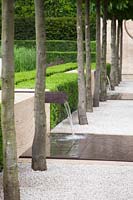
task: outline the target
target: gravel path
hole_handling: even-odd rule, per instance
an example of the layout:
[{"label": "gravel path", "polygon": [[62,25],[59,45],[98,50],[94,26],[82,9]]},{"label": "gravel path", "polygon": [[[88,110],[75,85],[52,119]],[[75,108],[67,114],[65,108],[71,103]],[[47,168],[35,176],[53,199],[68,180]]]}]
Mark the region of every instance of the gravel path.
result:
[{"label": "gravel path", "polygon": [[[30,167],[30,163],[24,162],[19,165],[19,172],[21,195],[21,200],[133,200],[133,164],[128,163],[122,164],[116,162],[109,164],[102,162],[78,161],[48,160],[48,170],[44,172],[36,172],[32,171]],[[0,199],[3,200],[2,189],[2,173],[0,176]]]}]

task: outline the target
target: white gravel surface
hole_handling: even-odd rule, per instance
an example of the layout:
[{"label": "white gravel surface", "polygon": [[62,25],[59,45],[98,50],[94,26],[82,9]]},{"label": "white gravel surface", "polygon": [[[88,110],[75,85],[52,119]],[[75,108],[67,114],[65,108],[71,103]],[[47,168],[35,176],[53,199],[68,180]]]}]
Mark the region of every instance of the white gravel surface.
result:
[{"label": "white gravel surface", "polygon": [[[114,162],[116,164],[109,164],[102,162],[78,161],[48,160],[48,170],[43,172],[36,172],[32,171],[30,167],[30,163],[24,162],[19,165],[19,173],[21,196],[21,200],[133,200],[133,165],[128,163],[122,164]],[[0,176],[0,200],[3,200],[2,187],[2,173]]]}]

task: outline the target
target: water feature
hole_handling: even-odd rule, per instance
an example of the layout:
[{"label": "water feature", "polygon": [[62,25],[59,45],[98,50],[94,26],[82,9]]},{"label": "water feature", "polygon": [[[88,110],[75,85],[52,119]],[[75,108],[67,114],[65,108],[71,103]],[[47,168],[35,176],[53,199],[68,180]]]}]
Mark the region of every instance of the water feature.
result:
[{"label": "water feature", "polygon": [[78,134],[75,134],[74,130],[74,126],[72,116],[70,107],[68,102],[67,100],[64,104],[68,117],[69,123],[70,123],[71,131],[72,134],[67,136],[64,136],[66,137],[59,140],[76,140],[83,139],[86,137],[80,134],[76,135]]},{"label": "water feature", "polygon": [[72,117],[71,110],[68,102],[66,101],[64,104],[68,117],[68,118],[71,128],[72,135],[74,135],[74,127]]},{"label": "water feature", "polygon": [[109,90],[111,90],[111,83],[109,77],[107,75],[107,83],[108,81]]}]

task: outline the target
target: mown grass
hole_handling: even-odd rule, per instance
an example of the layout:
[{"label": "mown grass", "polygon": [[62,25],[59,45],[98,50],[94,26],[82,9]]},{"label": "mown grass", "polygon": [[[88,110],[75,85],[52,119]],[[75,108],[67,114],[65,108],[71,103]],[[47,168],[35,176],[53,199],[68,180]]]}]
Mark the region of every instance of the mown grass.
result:
[{"label": "mown grass", "polygon": [[[35,70],[31,70],[33,71],[21,72],[15,73],[15,87],[18,88],[27,88],[31,89],[34,88],[35,84],[35,80],[36,72]],[[48,79],[49,75],[50,77],[51,75],[65,72],[72,70],[77,69],[77,63],[66,63],[68,64],[63,64],[54,66],[52,67],[48,67],[46,71],[46,76],[47,78],[46,78],[49,82],[50,85],[50,81],[49,80],[51,80],[51,84],[54,84],[51,77],[49,78],[51,79]],[[110,64],[107,64],[107,73],[109,77],[110,71]],[[91,69],[95,70],[96,66],[96,63],[91,63]],[[50,89],[48,85],[46,83],[46,87],[49,89]]]},{"label": "mown grass", "polygon": [[[50,76],[56,73],[60,73],[72,70],[77,69],[77,63],[65,63],[67,64],[63,64],[50,67],[47,67],[46,72],[46,76]],[[15,85],[18,85],[19,83],[35,79],[36,73],[36,71],[34,70],[30,71],[19,72],[15,73]]]}]

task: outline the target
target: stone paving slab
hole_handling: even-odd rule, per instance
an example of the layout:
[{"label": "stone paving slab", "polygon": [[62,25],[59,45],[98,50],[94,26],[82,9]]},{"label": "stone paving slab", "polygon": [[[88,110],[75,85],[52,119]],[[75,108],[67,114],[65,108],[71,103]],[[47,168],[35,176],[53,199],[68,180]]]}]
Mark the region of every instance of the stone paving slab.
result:
[{"label": "stone paving slab", "polygon": [[[75,133],[86,134],[103,134],[108,135],[106,134],[113,135],[129,135],[133,136],[133,127],[132,123],[133,113],[133,101],[131,100],[116,100],[118,101],[112,100],[108,100],[108,101],[100,103],[100,107],[94,108],[94,112],[92,113],[87,113],[88,125],[79,125],[78,123],[78,119],[77,112],[72,113],[74,127],[73,125],[73,130]],[[51,133],[71,133],[71,129],[70,124],[68,119],[66,119],[59,123],[53,130],[52,128]]]},{"label": "stone paving slab", "polygon": [[133,81],[124,81],[120,83],[119,86],[115,87],[115,90],[114,91],[110,91],[109,89],[108,94],[108,99],[113,100],[133,100]]}]

